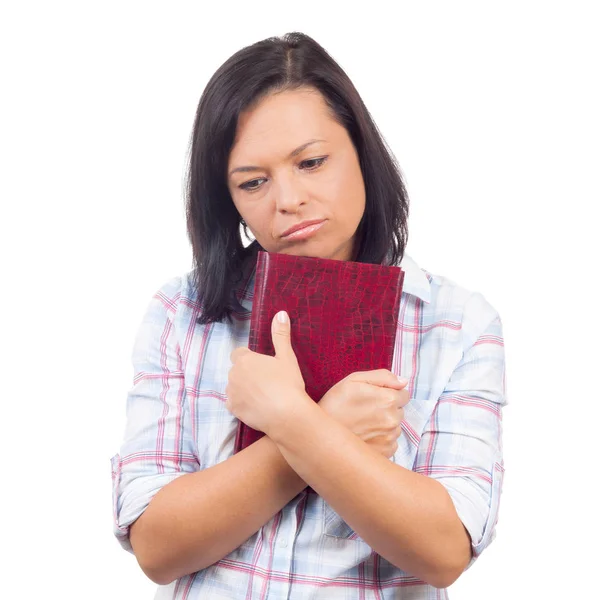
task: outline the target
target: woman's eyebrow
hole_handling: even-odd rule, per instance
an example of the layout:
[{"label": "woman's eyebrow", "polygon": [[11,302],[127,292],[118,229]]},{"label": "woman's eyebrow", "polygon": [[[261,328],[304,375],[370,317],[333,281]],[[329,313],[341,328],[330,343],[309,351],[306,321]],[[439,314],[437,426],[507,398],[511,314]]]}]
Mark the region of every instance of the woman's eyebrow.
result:
[{"label": "woman's eyebrow", "polygon": [[[316,143],[320,142],[324,142],[325,140],[314,139],[307,142],[303,144],[295,149],[289,154],[288,158],[292,158],[296,156],[309,146]],[[261,170],[261,167],[257,166],[241,166],[234,169],[230,171],[229,176],[230,176],[237,172],[249,172]]]}]

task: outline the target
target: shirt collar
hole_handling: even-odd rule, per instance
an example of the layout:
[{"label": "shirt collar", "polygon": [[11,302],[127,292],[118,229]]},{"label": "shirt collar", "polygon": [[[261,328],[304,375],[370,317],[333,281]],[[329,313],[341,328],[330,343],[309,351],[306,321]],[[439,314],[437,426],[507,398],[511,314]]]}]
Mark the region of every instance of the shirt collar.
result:
[{"label": "shirt collar", "polygon": [[403,284],[403,292],[413,295],[425,302],[430,304],[431,298],[431,285],[430,281],[425,273],[410,256],[405,253],[400,265],[405,274]]}]

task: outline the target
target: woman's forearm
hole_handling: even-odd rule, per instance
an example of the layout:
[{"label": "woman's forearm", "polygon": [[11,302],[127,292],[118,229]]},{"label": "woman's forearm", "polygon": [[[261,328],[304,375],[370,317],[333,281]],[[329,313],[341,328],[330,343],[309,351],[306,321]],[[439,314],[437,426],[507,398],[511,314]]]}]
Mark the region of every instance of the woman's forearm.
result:
[{"label": "woman's forearm", "polygon": [[198,472],[181,476],[164,487],[156,494],[145,511],[130,528],[130,540],[139,564],[150,579],[159,584],[166,584],[180,577],[207,567],[229,554],[255,533],[292,499],[306,487],[306,483],[291,469],[272,440],[265,436],[247,448],[219,464]]},{"label": "woman's forearm", "polygon": [[436,587],[447,587],[458,577],[470,559],[470,539],[454,508],[451,498],[439,482],[395,464],[370,449],[360,439],[327,415],[316,405],[306,403],[296,412],[293,425],[269,433],[292,468],[333,507],[342,518],[378,553],[396,566]]}]

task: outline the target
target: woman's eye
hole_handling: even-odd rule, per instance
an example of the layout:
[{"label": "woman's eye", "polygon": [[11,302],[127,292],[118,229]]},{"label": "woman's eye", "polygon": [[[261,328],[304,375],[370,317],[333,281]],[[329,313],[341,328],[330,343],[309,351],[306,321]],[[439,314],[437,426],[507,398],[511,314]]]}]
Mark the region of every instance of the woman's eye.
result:
[{"label": "woman's eye", "polygon": [[[317,169],[326,161],[328,157],[327,156],[323,157],[310,159],[305,160],[300,163],[300,168],[303,170],[312,171]],[[244,183],[238,186],[239,188],[245,191],[251,192],[256,191],[262,186],[262,182],[267,180],[264,178],[259,178]]]},{"label": "woman's eye", "polygon": [[[314,170],[322,165],[327,159],[327,157],[322,157],[320,158],[308,159],[300,163],[301,167],[307,170]],[[301,166],[306,165],[303,167]]]},{"label": "woman's eye", "polygon": [[244,190],[251,191],[258,189],[260,186],[259,182],[264,181],[264,177],[260,179],[255,179],[240,185],[239,187]]}]

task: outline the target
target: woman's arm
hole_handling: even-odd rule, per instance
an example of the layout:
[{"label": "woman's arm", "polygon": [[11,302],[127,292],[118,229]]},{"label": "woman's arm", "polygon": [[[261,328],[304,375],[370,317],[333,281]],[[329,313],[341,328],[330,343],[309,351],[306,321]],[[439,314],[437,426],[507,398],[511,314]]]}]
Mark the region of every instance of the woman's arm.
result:
[{"label": "woman's arm", "polygon": [[[168,484],[158,492],[145,512],[131,528],[130,539],[136,555],[146,574],[157,583],[165,583],[213,564],[243,543],[306,486],[284,459],[273,441],[265,437],[218,465],[199,472],[182,476]],[[395,428],[389,426],[390,416],[394,426],[402,413],[394,404],[372,411],[375,394],[385,399],[393,394],[404,395],[399,390],[405,386],[389,371],[379,371],[352,374],[329,391],[321,401],[318,409],[328,414],[359,439],[364,439],[372,450],[387,460],[397,447]]]},{"label": "woman's arm", "polygon": [[[251,427],[265,432],[276,444],[290,467],[335,509],[344,520],[378,553],[399,568],[438,587],[445,587],[460,574],[470,559],[469,537],[456,512],[451,498],[439,482],[396,465],[370,448],[349,429],[330,416],[307,396],[292,346],[289,317],[279,321],[274,317],[272,327],[275,356],[263,356],[244,348],[233,350],[226,405],[233,414]],[[394,413],[400,416],[393,401]],[[374,405],[375,412],[383,412]]]},{"label": "woman's arm", "polygon": [[307,486],[285,461],[274,443],[268,437],[263,437],[252,445],[221,463],[201,471],[181,476],[162,488],[154,497],[145,511],[130,528],[130,540],[141,568],[152,581],[159,584],[166,584],[182,576],[207,567],[237,548]]},{"label": "woman's arm", "polygon": [[[250,537],[306,486],[285,461],[272,441],[267,436],[219,464],[201,471],[196,456],[190,417],[186,406],[184,373],[172,319],[181,282],[172,281],[161,289],[151,302],[138,334],[133,354],[135,383],[128,396],[128,424],[120,455],[113,457],[113,480],[115,532],[123,547],[134,553],[141,567],[150,579],[162,584],[207,567],[226,556]],[[364,435],[376,450],[389,457],[391,444],[386,426],[385,409],[372,418],[368,409],[344,410],[344,421],[348,427],[359,424],[356,435]],[[269,387],[278,404],[296,401],[296,395],[289,388],[293,375],[270,357],[256,355],[260,361],[266,361],[266,370],[257,378]],[[365,394],[364,376],[375,385],[399,388],[403,387],[390,372],[355,376],[350,385]],[[329,403],[332,410],[344,397],[344,386],[339,385]],[[243,376],[238,395],[245,397],[249,394],[250,378]],[[297,391],[303,389],[303,381],[297,372]],[[270,387],[276,379],[280,384]],[[156,450],[158,440],[162,451]]]},{"label": "woman's arm", "polygon": [[135,383],[128,393],[126,430],[119,454],[112,458],[113,479],[114,532],[124,548],[134,554],[145,573],[154,581],[161,584],[206,567],[227,555],[245,541],[306,486],[287,464],[271,440],[266,437],[220,464],[204,469],[200,467],[186,396],[184,368],[176,332],[175,320],[182,292],[182,279],[177,277],[162,285],[150,302],[136,336],[132,356]]},{"label": "woman's arm", "polygon": [[431,478],[414,472],[395,464],[368,448],[366,444],[342,425],[325,414],[318,406],[305,403],[301,411],[296,411],[293,427],[279,429],[273,436],[285,459],[298,474],[303,477],[374,550],[394,565],[436,587],[447,587],[462,573],[470,558],[470,539],[454,508],[451,498],[440,483]]},{"label": "woman's arm", "polygon": [[313,404],[297,401],[292,427],[284,421],[266,430],[292,468],[332,506],[338,513],[376,552],[401,569],[437,587],[448,587],[492,540],[497,515],[502,473],[501,408],[505,403],[503,338],[500,318],[478,296],[472,299],[478,308],[470,310],[485,327],[470,325],[464,353],[438,401],[421,438],[413,472],[391,462],[369,450],[363,442]]},{"label": "woman's arm", "polygon": [[456,513],[450,497],[442,485],[435,480],[397,465],[369,449],[365,443],[318,408],[307,403],[301,412],[296,413],[293,427],[279,430],[274,438],[285,459],[291,466],[376,552],[401,569],[437,587],[447,587],[462,573],[470,558],[469,537]]}]

